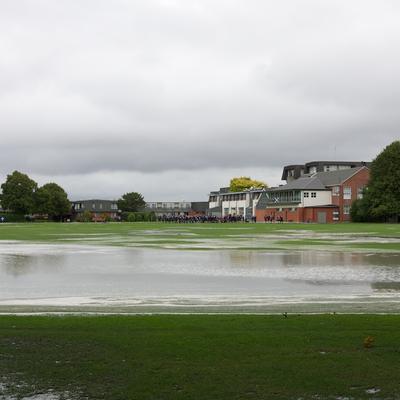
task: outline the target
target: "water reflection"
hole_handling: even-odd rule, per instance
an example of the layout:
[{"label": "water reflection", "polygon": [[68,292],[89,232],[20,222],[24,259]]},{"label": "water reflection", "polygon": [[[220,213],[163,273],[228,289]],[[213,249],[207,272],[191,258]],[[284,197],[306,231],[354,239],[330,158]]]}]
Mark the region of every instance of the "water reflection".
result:
[{"label": "water reflection", "polygon": [[377,253],[373,254],[312,251],[263,252],[251,251],[186,251],[63,245],[37,245],[0,243],[0,302],[14,299],[99,297],[124,298],[155,296],[174,296],[180,298],[187,296],[225,296],[250,298],[251,296],[286,297],[301,299],[312,296],[316,298],[345,298],[357,296],[371,296],[381,293],[400,293],[400,254]]},{"label": "water reflection", "polygon": [[6,273],[15,277],[28,274],[36,273],[39,269],[43,271],[47,271],[49,273],[56,273],[60,272],[61,265],[63,264],[63,259],[65,256],[60,254],[58,255],[43,255],[35,257],[26,255],[14,254],[16,255],[10,255],[0,256],[0,275],[3,266]]}]

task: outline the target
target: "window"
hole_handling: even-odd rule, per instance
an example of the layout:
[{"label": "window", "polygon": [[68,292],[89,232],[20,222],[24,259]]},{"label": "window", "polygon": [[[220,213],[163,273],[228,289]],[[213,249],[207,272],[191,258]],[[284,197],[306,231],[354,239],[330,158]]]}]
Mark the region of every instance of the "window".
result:
[{"label": "window", "polygon": [[350,213],[350,205],[344,205],[343,208],[343,214],[345,215],[349,215]]},{"label": "window", "polygon": [[92,203],[92,209],[95,209],[95,203]]},{"label": "window", "polygon": [[311,192],[311,198],[316,198],[317,196],[316,192]]},{"label": "window", "polygon": [[296,208],[291,208],[291,211],[294,212],[298,209]]},{"label": "window", "polygon": [[317,167],[315,166],[309,168],[309,173],[311,174],[315,174],[317,171]]},{"label": "window", "polygon": [[224,208],[224,214],[225,216],[229,214],[229,208]]},{"label": "window", "polygon": [[101,202],[99,205],[100,210],[101,209],[103,209],[103,204]]},{"label": "window", "polygon": [[238,210],[238,214],[240,215],[244,215],[244,207],[239,207]]},{"label": "window", "polygon": [[340,192],[340,187],[338,186],[334,186],[332,189],[332,195],[335,196],[339,196]]},{"label": "window", "polygon": [[364,187],[359,187],[357,190],[357,199],[362,199],[363,197],[363,195]]},{"label": "window", "polygon": [[309,196],[309,192],[304,192],[304,198],[308,198]]},{"label": "window", "polygon": [[334,171],[338,169],[338,166],[336,165],[326,165],[325,164],[324,169],[325,172]]},{"label": "window", "polygon": [[344,187],[343,190],[343,199],[351,200],[352,196],[352,191],[351,187]]}]

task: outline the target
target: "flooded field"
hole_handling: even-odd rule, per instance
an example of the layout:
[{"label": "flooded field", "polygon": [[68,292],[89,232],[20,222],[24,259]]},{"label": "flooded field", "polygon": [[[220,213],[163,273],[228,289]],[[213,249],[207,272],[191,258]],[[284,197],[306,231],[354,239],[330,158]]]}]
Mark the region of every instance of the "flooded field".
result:
[{"label": "flooded field", "polygon": [[67,244],[35,244],[3,240],[0,244],[0,312],[74,311],[79,312],[398,312],[400,308],[400,253],[378,252],[303,251],[295,250],[265,251],[239,250],[187,250],[119,247]]}]

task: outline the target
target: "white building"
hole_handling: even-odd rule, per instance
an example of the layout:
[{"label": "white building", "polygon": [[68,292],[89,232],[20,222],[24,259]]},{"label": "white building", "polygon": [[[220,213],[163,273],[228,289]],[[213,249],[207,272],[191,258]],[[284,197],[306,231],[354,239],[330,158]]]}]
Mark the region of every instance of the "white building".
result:
[{"label": "white building", "polygon": [[218,191],[211,192],[209,196],[209,213],[218,217],[233,216],[242,216],[246,219],[251,219],[255,214],[255,209],[261,195],[266,189],[250,189],[240,192],[230,192],[228,188],[222,188]]}]

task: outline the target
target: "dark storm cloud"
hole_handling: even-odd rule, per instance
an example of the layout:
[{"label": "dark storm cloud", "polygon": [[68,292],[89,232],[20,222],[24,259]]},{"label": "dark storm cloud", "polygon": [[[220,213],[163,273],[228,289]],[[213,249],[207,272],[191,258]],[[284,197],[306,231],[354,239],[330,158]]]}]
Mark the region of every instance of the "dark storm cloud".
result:
[{"label": "dark storm cloud", "polygon": [[399,136],[400,77],[397,72],[400,67],[400,27],[398,23],[400,4],[394,1],[243,1],[152,0],[148,1],[97,1],[4,0],[0,6],[0,128],[2,152],[0,170],[3,175],[15,168],[43,176],[111,173],[117,171],[146,174],[164,171],[193,171],[193,177],[208,167],[217,170],[249,169],[275,171],[283,164],[304,162],[313,159],[371,159],[384,146]]}]

